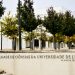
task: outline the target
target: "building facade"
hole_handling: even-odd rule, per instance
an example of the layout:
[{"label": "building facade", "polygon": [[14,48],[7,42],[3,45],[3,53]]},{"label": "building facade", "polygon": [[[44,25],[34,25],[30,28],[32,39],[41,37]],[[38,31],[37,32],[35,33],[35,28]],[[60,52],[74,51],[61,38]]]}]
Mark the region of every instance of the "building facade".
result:
[{"label": "building facade", "polygon": [[[24,34],[26,33],[23,33],[22,38],[22,50],[30,50],[31,47],[33,50],[53,50],[54,49],[54,45],[52,41],[53,40],[49,40],[50,37],[53,37],[53,35],[47,31],[45,27],[41,24],[42,25],[38,25],[36,29],[32,31],[34,32],[31,33],[32,35],[31,37],[29,33]],[[3,37],[2,41],[3,39],[2,43],[2,47],[5,51],[7,49],[8,50],[12,50],[12,40],[4,36],[1,37]],[[65,49],[63,48],[67,49],[68,47],[66,46],[68,45],[62,42],[60,44],[60,49]],[[19,50],[19,41],[17,37],[16,42],[16,50]],[[56,44],[57,50],[59,48],[58,45],[59,47],[58,41]],[[0,41],[1,43],[1,39]],[[34,34],[32,34],[32,33],[33,33]],[[1,46],[1,45],[0,44],[0,46]]]}]

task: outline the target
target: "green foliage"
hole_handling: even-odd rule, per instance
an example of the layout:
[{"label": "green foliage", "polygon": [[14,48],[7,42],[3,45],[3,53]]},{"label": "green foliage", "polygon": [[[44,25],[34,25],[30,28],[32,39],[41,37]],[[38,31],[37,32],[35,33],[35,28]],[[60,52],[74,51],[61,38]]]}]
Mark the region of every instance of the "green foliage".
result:
[{"label": "green foliage", "polygon": [[54,36],[58,33],[61,33],[62,32],[62,28],[63,22],[62,23],[63,16],[62,12],[61,14],[56,13],[56,11],[52,8],[54,7],[50,7],[47,12],[48,16],[46,17],[44,17],[44,23],[43,23],[46,28],[49,32],[53,34],[53,35],[54,48],[56,49],[56,36]]},{"label": "green foliage", "polygon": [[71,36],[72,37],[67,36],[64,38],[64,42],[68,43],[66,42],[71,42],[75,43],[75,35]]},{"label": "green foliage", "polygon": [[28,40],[26,41],[31,40],[36,37],[36,34],[34,32],[30,32],[26,34],[28,35],[25,36],[25,40]]},{"label": "green foliage", "polygon": [[9,14],[3,18],[1,22],[2,28],[2,32],[3,34],[8,36],[9,37],[15,37],[19,34],[18,33],[17,20],[15,17],[11,16],[10,15],[10,11]]},{"label": "green foliage", "polygon": [[28,32],[32,32],[32,30],[34,30],[37,26],[36,19],[34,14],[33,3],[31,0],[24,0],[24,4],[21,3],[20,5],[21,9],[20,7],[21,17],[21,24],[23,29]]},{"label": "green foliage", "polygon": [[53,36],[48,37],[50,36],[47,37],[48,41],[53,42]]},{"label": "green foliage", "polygon": [[59,32],[61,31],[61,26],[60,22],[61,24],[61,19],[60,15],[58,15],[54,9],[52,8],[54,7],[51,7],[49,8],[47,14],[48,12],[48,17],[45,17],[44,20],[44,25],[49,31],[50,32],[54,35]]},{"label": "green foliage", "polygon": [[40,39],[44,41],[48,40],[47,37],[45,33],[41,33],[40,38]]},{"label": "green foliage", "polygon": [[[63,15],[63,13],[58,13],[52,8],[54,7],[50,7],[48,10],[47,14],[49,15],[46,17],[44,17],[44,23],[43,23],[46,28],[47,28],[49,32],[53,34],[54,38],[54,42],[59,41],[57,42],[65,41],[63,42],[67,42],[71,41],[71,39],[67,39],[63,36],[66,36],[70,38],[75,34],[75,19],[73,15],[72,16],[70,11],[66,11]],[[63,39],[64,39],[64,40],[63,41]]]},{"label": "green foliage", "polygon": [[56,36],[56,41],[60,43],[60,42],[64,42],[64,36],[62,34],[58,34],[58,33],[54,36]]},{"label": "green foliage", "polygon": [[63,31],[63,35],[69,36],[70,37],[74,35],[75,33],[75,20],[73,16],[73,14],[72,16],[70,11],[66,11],[64,15],[64,20]]},{"label": "green foliage", "polygon": [[[42,33],[40,34],[36,32],[31,32],[29,33],[25,36],[25,40],[31,40],[38,37],[38,38],[45,41],[49,39],[48,38],[45,33]],[[39,37],[39,36],[40,36],[41,37]]]},{"label": "green foliage", "polygon": [[71,40],[74,44],[75,42],[75,35],[71,36]]},{"label": "green foliage", "polygon": [[37,22],[36,20],[37,24],[38,25],[39,25],[43,23],[43,21],[40,17],[40,15],[37,16]]},{"label": "green foliage", "polygon": [[5,8],[2,6],[2,1],[0,1],[0,18],[4,13]]}]

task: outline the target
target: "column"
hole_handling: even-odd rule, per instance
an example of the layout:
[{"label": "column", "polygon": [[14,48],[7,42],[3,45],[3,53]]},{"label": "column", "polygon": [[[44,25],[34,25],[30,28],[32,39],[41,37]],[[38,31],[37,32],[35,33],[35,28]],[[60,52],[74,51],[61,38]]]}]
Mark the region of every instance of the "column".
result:
[{"label": "column", "polygon": [[48,48],[48,41],[46,41],[46,48]]},{"label": "column", "polygon": [[16,50],[19,50],[19,39],[17,37],[16,42]]},{"label": "column", "polygon": [[34,48],[34,43],[35,39],[32,39],[33,49],[34,50],[35,46]]},{"label": "column", "polygon": [[39,38],[39,49],[41,49],[41,40]]}]

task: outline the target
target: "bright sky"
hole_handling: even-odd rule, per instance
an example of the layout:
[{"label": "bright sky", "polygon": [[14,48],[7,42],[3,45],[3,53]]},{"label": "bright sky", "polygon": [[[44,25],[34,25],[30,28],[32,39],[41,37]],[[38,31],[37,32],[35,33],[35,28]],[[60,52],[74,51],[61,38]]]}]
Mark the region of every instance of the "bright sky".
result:
[{"label": "bright sky", "polygon": [[[35,14],[38,15],[36,14],[41,15],[47,14],[46,13],[47,9],[51,6],[52,6],[58,11],[60,11],[71,10],[74,15],[75,13],[75,0],[33,0],[34,4]],[[16,9],[18,1],[19,0],[3,0],[3,4],[6,8],[5,14],[9,11],[11,11],[12,14],[15,14],[16,13]],[[20,0],[22,1],[24,0]]]}]

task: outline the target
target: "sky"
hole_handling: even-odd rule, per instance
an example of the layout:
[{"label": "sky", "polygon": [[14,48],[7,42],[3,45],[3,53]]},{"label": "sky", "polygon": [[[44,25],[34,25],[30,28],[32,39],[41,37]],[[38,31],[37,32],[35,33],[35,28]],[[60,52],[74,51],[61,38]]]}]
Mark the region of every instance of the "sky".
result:
[{"label": "sky", "polygon": [[[43,16],[47,14],[47,9],[51,6],[53,6],[56,11],[59,12],[59,11],[64,12],[66,10],[70,10],[74,16],[75,14],[75,0],[33,0],[34,4],[33,6],[34,8],[35,15],[38,15]],[[18,1],[19,0],[3,0],[3,6],[7,7],[6,8],[5,13],[6,15],[10,10],[11,12],[11,14],[15,15],[16,13],[16,9]],[[20,0],[22,1],[24,0]]]}]

